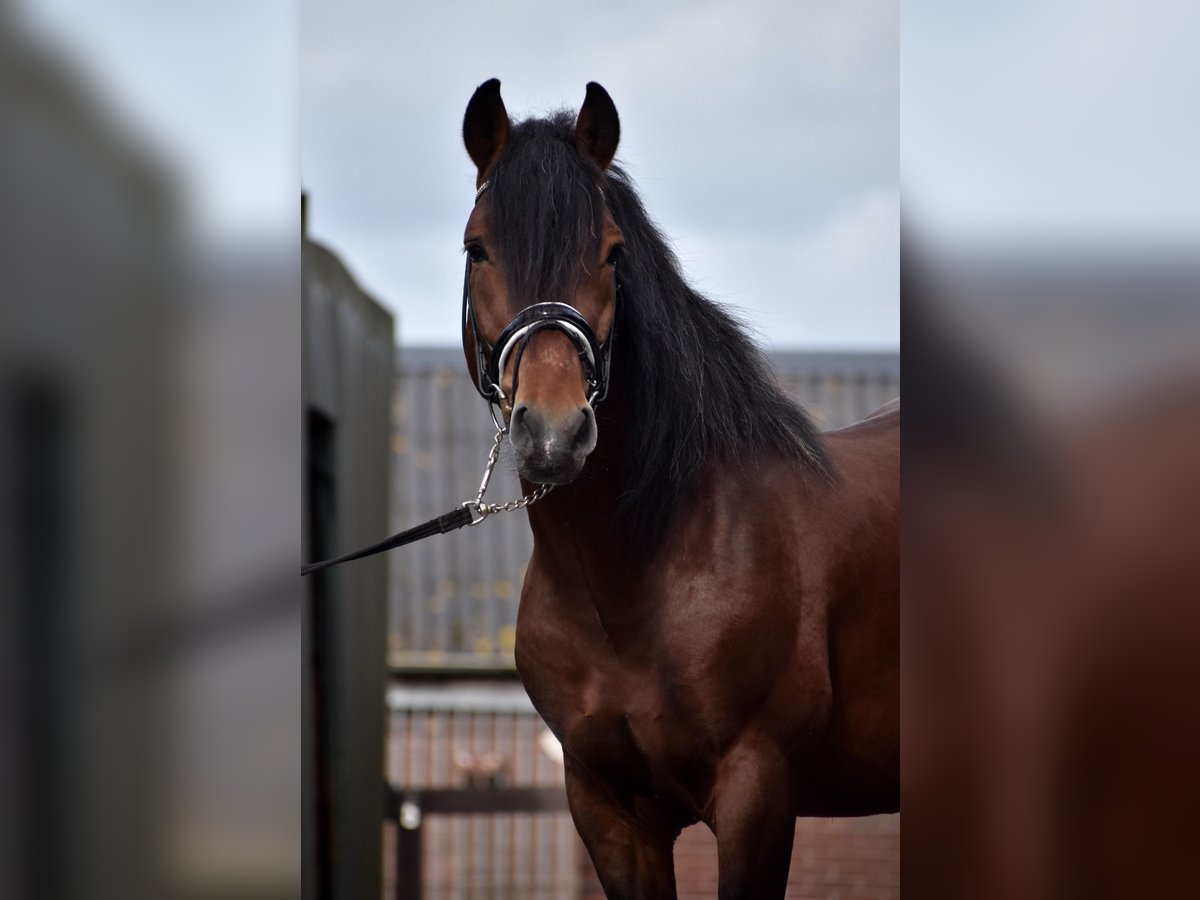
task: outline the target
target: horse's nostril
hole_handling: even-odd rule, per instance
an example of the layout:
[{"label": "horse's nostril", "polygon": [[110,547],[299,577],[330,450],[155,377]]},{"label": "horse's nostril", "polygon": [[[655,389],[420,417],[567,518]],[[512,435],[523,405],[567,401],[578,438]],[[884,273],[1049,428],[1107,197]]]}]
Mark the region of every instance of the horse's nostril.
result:
[{"label": "horse's nostril", "polygon": [[538,445],[543,426],[541,415],[535,410],[531,410],[526,404],[521,403],[514,408],[510,417],[509,428],[510,439],[514,448],[520,452],[529,452],[532,447]]},{"label": "horse's nostril", "polygon": [[594,414],[590,406],[584,406],[579,410],[582,420],[572,441],[572,450],[581,451],[586,454],[591,452],[595,445],[596,437],[596,430]]}]

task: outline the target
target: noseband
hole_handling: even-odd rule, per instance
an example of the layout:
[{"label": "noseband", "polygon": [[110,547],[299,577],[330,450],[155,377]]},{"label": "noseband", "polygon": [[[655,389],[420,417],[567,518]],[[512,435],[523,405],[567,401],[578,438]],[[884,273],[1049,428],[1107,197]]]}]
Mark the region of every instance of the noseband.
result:
[{"label": "noseband", "polygon": [[[517,390],[521,359],[533,336],[539,331],[550,329],[561,331],[569,338],[579,354],[588,388],[588,403],[594,410],[605,399],[608,389],[611,353],[617,318],[615,314],[607,337],[601,342],[584,316],[570,304],[556,301],[535,303],[519,312],[504,327],[493,345],[483,337],[477,321],[471,291],[472,262],[468,254],[464,279],[463,298],[463,327],[470,327],[474,348],[476,387],[482,397],[505,413],[510,413]],[[514,354],[512,396],[506,395],[501,384],[508,358]],[[486,181],[475,194],[476,203],[491,184]]]}]

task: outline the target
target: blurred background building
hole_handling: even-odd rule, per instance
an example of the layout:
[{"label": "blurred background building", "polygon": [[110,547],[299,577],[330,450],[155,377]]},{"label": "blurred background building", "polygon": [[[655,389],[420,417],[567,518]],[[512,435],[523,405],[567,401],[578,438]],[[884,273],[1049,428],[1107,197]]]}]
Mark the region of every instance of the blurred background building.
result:
[{"label": "blurred background building", "polygon": [[[386,563],[378,557],[317,573],[306,579],[304,662],[304,879],[322,899],[380,896],[380,825],[385,810],[381,780],[384,738],[380,702],[385,677]],[[307,197],[301,196],[303,372],[301,394],[304,419],[303,463],[304,481],[303,546],[306,560],[324,559],[377,540],[388,528],[388,421],[392,391],[393,317],[360,288],[338,256],[307,237]]]},{"label": "blurred background building", "polygon": [[[244,128],[200,120],[212,109],[265,123],[243,103],[283,110],[288,102],[259,92],[273,32],[228,21],[221,59],[238,80],[238,92],[210,105],[215,76],[198,22],[180,37],[179,8],[160,18],[103,4],[0,3],[0,432],[0,896],[39,898],[279,897],[289,895],[299,868],[299,804],[291,802],[300,782],[298,662],[300,586],[294,570],[300,515],[295,480],[295,386],[300,376],[294,186],[282,154],[271,158],[288,189],[286,243],[234,216],[218,221],[201,213],[219,194],[266,213],[278,197],[256,176],[226,190],[229,176],[253,158]],[[188,70],[187,60],[202,53],[206,72]]]},{"label": "blurred background building", "polygon": [[[0,11],[0,197],[0,449],[0,724],[5,750],[0,756],[0,838],[15,850],[13,867],[0,865],[0,892],[10,896],[117,896],[164,889],[173,874],[162,858],[171,838],[160,826],[167,769],[159,763],[171,701],[160,677],[153,689],[127,690],[146,669],[162,676],[162,660],[144,652],[153,627],[178,613],[178,590],[167,562],[176,537],[164,460],[172,446],[171,376],[144,383],[145,371],[162,371],[181,341],[173,262],[182,224],[176,194],[164,170],[136,137],[96,109],[90,88],[67,64],[7,28]],[[116,818],[125,828],[97,828],[98,822]],[[137,724],[137,740],[129,741],[126,729]]]}]

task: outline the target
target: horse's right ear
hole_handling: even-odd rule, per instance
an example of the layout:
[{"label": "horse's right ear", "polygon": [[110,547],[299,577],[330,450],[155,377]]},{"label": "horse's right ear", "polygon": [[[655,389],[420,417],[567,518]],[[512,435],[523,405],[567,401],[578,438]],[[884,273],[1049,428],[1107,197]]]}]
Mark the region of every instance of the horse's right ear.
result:
[{"label": "horse's right ear", "polygon": [[482,183],[486,170],[500,153],[508,139],[510,128],[509,118],[500,94],[500,80],[493,78],[478,87],[468,103],[463,122],[463,140],[468,153],[478,170],[477,185]]},{"label": "horse's right ear", "polygon": [[588,82],[586,89],[586,96],[578,116],[575,129],[576,144],[580,152],[594,161],[602,171],[607,169],[615,154],[619,141],[620,129],[618,113],[610,96],[602,86],[594,82]]}]

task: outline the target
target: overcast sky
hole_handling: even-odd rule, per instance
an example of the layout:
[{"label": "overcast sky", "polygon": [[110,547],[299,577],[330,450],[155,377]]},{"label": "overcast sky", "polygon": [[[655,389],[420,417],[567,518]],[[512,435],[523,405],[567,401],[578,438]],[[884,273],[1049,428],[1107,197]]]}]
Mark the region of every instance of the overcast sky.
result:
[{"label": "overcast sky", "polygon": [[904,6],[902,158],[907,222],[942,245],[957,243],[1069,252],[1094,244],[1108,253],[1155,245],[1184,245],[1193,253],[1200,232],[1200,117],[1194,114],[1200,66],[1195,37],[1200,27],[1200,7],[1184,0],[1052,0],[1009,0],[1003,3],[949,4],[935,0],[912,0]]},{"label": "overcast sky", "polygon": [[477,84],[498,76],[509,113],[516,119],[562,106],[578,109],[588,80],[602,82],[618,106],[623,130],[617,157],[631,170],[648,208],[669,236],[695,284],[710,297],[736,307],[767,343],[777,348],[895,347],[899,344],[898,3],[893,0],[835,0],[831,2],[687,2],[572,4],[525,1],[483,6],[455,3],[372,3],[361,0],[303,0],[300,25],[301,177],[310,195],[310,234],[338,251],[364,287],[398,314],[398,339],[408,343],[454,343],[457,339],[462,230],[472,201],[474,171],[461,145],[460,125],[466,103]]}]

